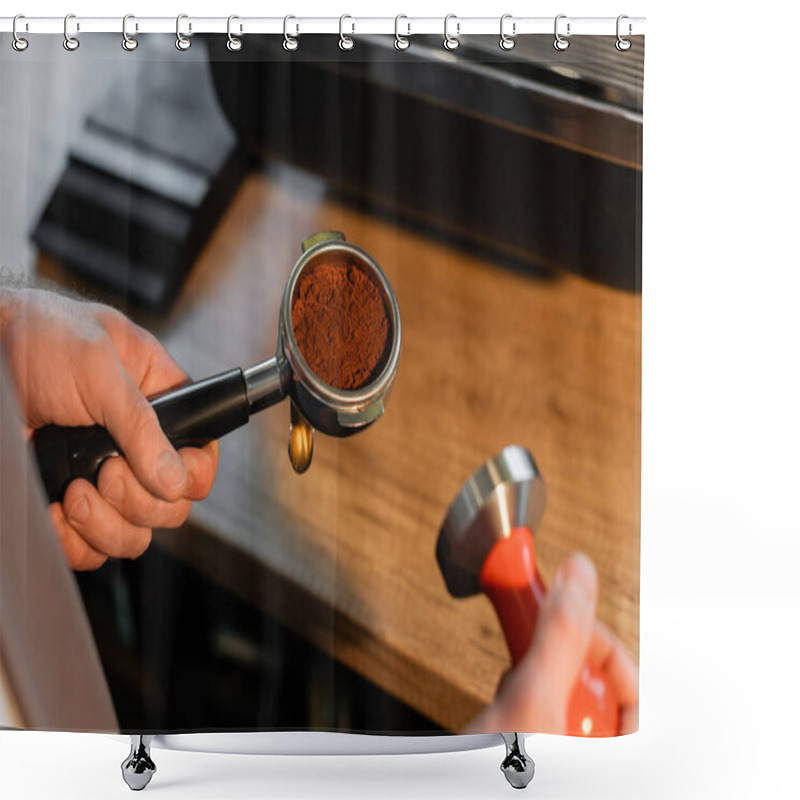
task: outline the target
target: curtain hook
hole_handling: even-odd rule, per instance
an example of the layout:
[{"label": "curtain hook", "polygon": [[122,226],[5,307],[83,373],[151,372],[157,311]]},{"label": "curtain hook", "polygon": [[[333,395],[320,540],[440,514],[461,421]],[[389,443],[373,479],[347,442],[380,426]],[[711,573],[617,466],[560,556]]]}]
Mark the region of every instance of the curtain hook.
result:
[{"label": "curtain hook", "polygon": [[[291,15],[287,15],[284,19],[284,27],[283,25],[284,39],[283,46],[286,51],[295,51],[299,45],[298,39],[288,35],[288,21],[297,19]],[[299,26],[296,26],[296,34],[299,33]]]},{"label": "curtain hook", "polygon": [[410,45],[410,40],[406,37],[410,36],[411,31],[410,27],[410,23],[407,23],[407,33],[405,37],[400,35],[399,30],[399,21],[402,19],[408,19],[406,15],[402,14],[395,17],[395,41],[394,45],[397,50],[402,51],[408,49]]},{"label": "curtain hook", "polygon": [[[355,44],[354,40],[350,37],[343,34],[343,24],[345,19],[353,19],[349,14],[345,14],[340,17],[339,24],[339,33],[340,37],[339,44],[340,50],[347,51],[354,49]],[[352,32],[355,32],[355,24],[351,22]]]},{"label": "curtain hook", "polygon": [[[627,20],[629,17],[625,15],[621,15],[617,18],[616,31],[617,40],[615,44],[617,51],[624,52],[630,50],[633,43],[628,39],[622,38],[620,30],[620,24],[623,19]],[[632,26],[629,21],[628,28],[628,35],[631,35],[632,31]]]},{"label": "curtain hook", "polygon": [[[127,32],[127,23],[129,19],[135,19],[134,15],[130,14],[126,14],[123,18],[122,27],[122,35],[123,37],[121,45],[126,51],[130,52],[134,50],[138,47],[138,40],[134,37],[129,36]],[[138,24],[136,24],[136,29],[138,32]]]},{"label": "curtain hook", "polygon": [[[457,36],[452,36],[448,31],[448,24],[450,19],[457,19],[457,14],[449,14],[445,17],[444,24],[444,39],[443,44],[446,49],[451,51],[456,49],[460,46],[460,42]],[[460,23],[456,22],[456,34],[460,33]]]},{"label": "curtain hook", "polygon": [[[70,13],[65,16],[64,21],[64,37],[63,48],[71,52],[77,50],[80,45],[79,40],[75,37],[69,35],[68,28],[68,24],[70,19],[76,18],[76,15]],[[79,24],[76,22],[76,30],[79,30]]]},{"label": "curtain hook", "polygon": [[[189,49],[191,45],[191,40],[181,34],[180,25],[182,19],[188,18],[188,14],[179,14],[176,19],[176,40],[175,44],[176,48],[182,51],[185,51]],[[191,32],[191,24],[189,28]]]},{"label": "curtain hook", "polygon": [[[237,52],[241,50],[243,45],[242,39],[232,35],[231,28],[231,24],[234,19],[239,19],[238,15],[232,15],[228,17],[227,28],[227,32],[228,40],[226,44],[229,51],[233,52]],[[241,24],[240,26],[240,34],[241,32]]]},{"label": "curtain hook", "polygon": [[17,24],[19,19],[25,19],[25,15],[19,14],[13,18],[12,29],[13,38],[12,41],[12,46],[15,51],[22,52],[29,46],[28,40],[19,36],[17,32]]},{"label": "curtain hook", "polygon": [[[554,36],[555,34],[554,46],[556,50],[563,51],[569,47],[569,40],[560,34],[558,28],[559,20],[568,18],[565,14],[560,14],[555,17],[554,28]],[[570,23],[567,21],[567,38],[570,34]]]},{"label": "curtain hook", "polygon": [[515,39],[512,37],[516,35],[516,23],[512,21],[512,35],[510,36],[504,32],[504,24],[506,19],[512,18],[512,14],[503,14],[500,20],[500,40],[499,45],[502,50],[511,50],[515,45]]}]

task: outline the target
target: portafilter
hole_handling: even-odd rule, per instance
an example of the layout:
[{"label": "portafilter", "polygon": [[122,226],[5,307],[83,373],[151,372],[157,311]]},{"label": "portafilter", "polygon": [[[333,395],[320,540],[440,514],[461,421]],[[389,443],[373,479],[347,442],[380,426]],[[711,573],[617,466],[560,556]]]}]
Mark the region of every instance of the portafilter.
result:
[{"label": "portafilter", "polygon": [[[281,301],[276,352],[273,357],[246,368],[237,367],[223,373],[179,387],[150,400],[162,427],[173,447],[202,446],[244,425],[252,414],[272,406],[289,396],[291,404],[289,451],[294,470],[302,473],[310,463],[313,450],[313,428],[334,437],[346,437],[363,430],[381,417],[398,367],[401,345],[401,328],[398,304],[392,287],[378,263],[364,250],[346,241],[343,233],[324,231],[303,240],[302,254],[290,273]],[[311,370],[297,343],[292,326],[292,302],[298,281],[304,271],[319,263],[345,261],[370,277],[384,301],[389,327],[389,339],[378,375],[363,387],[351,390],[339,389],[323,381]],[[123,454],[107,430],[100,426],[66,427],[48,424],[33,434],[33,445],[49,502],[60,501],[72,479],[84,478],[96,484],[99,471],[106,459]]]}]

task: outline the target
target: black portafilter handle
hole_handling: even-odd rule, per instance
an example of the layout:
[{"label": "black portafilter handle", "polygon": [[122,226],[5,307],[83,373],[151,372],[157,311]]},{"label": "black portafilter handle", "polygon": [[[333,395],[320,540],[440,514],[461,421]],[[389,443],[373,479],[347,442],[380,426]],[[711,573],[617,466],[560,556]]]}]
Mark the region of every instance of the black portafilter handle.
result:
[{"label": "black portafilter handle", "polygon": [[[188,446],[202,446],[232,431],[248,422],[251,413],[243,370],[238,367],[224,373],[193,383],[188,384],[153,399],[152,403],[162,428],[170,442],[176,449]],[[32,441],[43,482],[49,502],[61,501],[70,482],[77,478],[84,478],[96,485],[101,465],[110,457],[122,455],[122,451],[106,429],[101,426],[64,427],[55,425],[47,425],[35,431]]]}]

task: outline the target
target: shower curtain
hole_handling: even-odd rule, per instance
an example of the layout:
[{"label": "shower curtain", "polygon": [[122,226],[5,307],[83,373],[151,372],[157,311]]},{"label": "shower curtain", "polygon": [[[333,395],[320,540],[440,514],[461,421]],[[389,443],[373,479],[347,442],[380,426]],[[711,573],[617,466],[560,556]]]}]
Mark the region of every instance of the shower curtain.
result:
[{"label": "shower curtain", "polygon": [[[64,47],[60,36],[33,36],[23,51],[3,36],[0,81],[0,247],[3,354],[2,568],[0,630],[4,726],[156,734],[205,731],[322,731],[415,735],[517,731],[616,736],[638,727],[639,487],[643,36],[629,49],[615,48],[615,36],[573,37],[562,50],[552,36],[476,37],[404,36],[399,35],[323,35],[251,36],[151,34],[126,48],[118,34],[73,34],[80,48]],[[389,283],[383,306],[399,353],[389,392],[355,435],[334,436],[303,407],[298,371],[281,372],[281,402],[249,410],[249,420],[211,445],[199,440],[169,464],[181,474],[171,495],[146,468],[152,430],[118,397],[155,396],[184,383],[259,364],[280,352],[281,297],[297,263],[324,243],[354,245]],[[66,427],[100,424],[115,430],[119,453],[86,480],[67,482],[56,499],[46,494],[33,447],[39,428],[53,423]],[[309,468],[300,475],[290,462],[291,436],[316,428]],[[511,541],[512,530],[531,531],[525,549],[491,567],[494,544]],[[332,313],[337,337],[352,322],[333,291],[311,321]],[[458,502],[472,503],[469,520],[454,521]],[[571,712],[576,690],[585,692],[577,718]],[[113,467],[124,489],[103,477]]]}]

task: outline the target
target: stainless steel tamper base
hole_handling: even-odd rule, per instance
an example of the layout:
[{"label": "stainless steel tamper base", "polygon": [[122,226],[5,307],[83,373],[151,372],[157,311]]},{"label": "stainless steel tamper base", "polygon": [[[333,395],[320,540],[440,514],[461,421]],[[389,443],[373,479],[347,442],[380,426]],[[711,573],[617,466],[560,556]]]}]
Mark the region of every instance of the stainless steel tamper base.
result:
[{"label": "stainless steel tamper base", "polygon": [[150,745],[153,739],[153,735],[131,735],[131,748],[129,756],[121,765],[122,775],[127,785],[134,791],[140,791],[148,785],[157,769],[150,755]]},{"label": "stainless steel tamper base", "polygon": [[502,539],[509,537],[517,526],[526,526],[534,533],[543,517],[546,501],[546,489],[544,481],[530,452],[518,445],[510,445],[483,464],[468,478],[453,501],[442,525],[437,542],[436,557],[449,592],[456,597],[465,597],[480,593],[481,589],[479,577],[484,563],[495,544]]},{"label": "stainless steel tamper base", "polygon": [[508,782],[513,788],[520,789],[526,788],[533,778],[535,773],[535,764],[525,751],[524,736],[518,733],[502,733],[506,748],[506,756],[501,765],[501,770],[504,774]]}]

